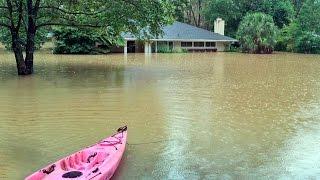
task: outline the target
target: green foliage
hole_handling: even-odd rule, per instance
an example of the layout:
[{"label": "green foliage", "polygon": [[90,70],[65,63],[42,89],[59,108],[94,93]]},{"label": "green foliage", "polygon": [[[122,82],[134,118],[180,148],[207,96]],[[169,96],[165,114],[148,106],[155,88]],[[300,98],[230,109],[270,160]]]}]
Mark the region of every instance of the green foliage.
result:
[{"label": "green foliage", "polygon": [[158,46],[157,48],[157,52],[160,53],[172,53],[172,50],[167,46]]},{"label": "green foliage", "polygon": [[241,22],[238,30],[237,35],[239,40],[242,45],[242,51],[244,52],[255,53],[272,53],[276,42],[276,36],[277,28],[274,23],[272,17],[263,13],[248,13]]},{"label": "green foliage", "polygon": [[185,13],[187,9],[188,6],[190,5],[190,1],[188,0],[172,0],[172,3],[175,8],[174,9],[174,16],[177,21],[184,22],[185,20]]},{"label": "green foliage", "polygon": [[275,49],[279,51],[283,51],[294,52],[295,50],[296,37],[299,36],[300,30],[300,28],[297,22],[295,21],[284,27],[283,27],[277,37],[277,43]]},{"label": "green foliage", "polygon": [[295,10],[296,14],[299,14],[300,12],[300,10],[302,6],[305,1],[306,0],[291,0]]},{"label": "green foliage", "polygon": [[158,53],[186,53],[189,52],[185,49],[180,48],[176,48],[170,49],[169,46],[163,45],[159,46],[158,45],[157,51],[158,49]]},{"label": "green foliage", "polygon": [[[226,24],[225,31],[226,35],[234,37],[238,34],[239,40],[247,43],[242,46],[244,51],[250,52],[254,49],[258,48],[257,43],[252,40],[262,36],[267,30],[261,29],[261,33],[258,29],[260,26],[254,29],[249,30],[243,26],[239,28],[239,23],[243,20],[247,14],[258,13],[263,13],[271,16],[275,25],[277,26],[269,38],[262,38],[260,42],[266,43],[266,47],[273,47],[269,50],[273,49],[275,41],[276,40],[275,50],[295,52],[312,53],[317,53],[319,48],[316,44],[320,35],[320,0],[236,0],[202,0],[202,9],[201,16],[205,17],[203,22],[200,24],[206,24],[206,27],[212,28],[215,20],[219,17],[225,20]],[[175,4],[187,4],[184,10],[178,6],[179,14],[179,19],[182,19],[181,16],[192,19],[193,16],[189,14],[189,10],[193,5],[193,1],[175,0]],[[246,30],[250,31],[240,36],[240,33]],[[280,29],[280,33],[276,33],[276,29]],[[256,24],[262,24],[264,23],[253,22]],[[278,34],[275,39],[274,34]]]},{"label": "green foliage", "polygon": [[[225,19],[226,25],[225,30],[227,35],[231,36],[235,36],[236,34],[237,28],[241,19],[242,13],[236,1],[232,0],[210,0],[208,4],[204,10],[204,15],[207,21],[209,21],[212,25],[218,17]],[[232,12],[232,13],[229,12],[233,11]]]},{"label": "green foliage", "polygon": [[280,28],[284,27],[286,25],[290,24],[294,18],[295,12],[294,8],[292,4],[289,0],[285,0],[287,1],[277,1],[274,8],[268,14],[273,16],[274,21],[276,25]]},{"label": "green foliage", "polygon": [[308,53],[320,53],[320,1],[318,0],[306,0],[302,7],[301,8],[300,13],[297,19],[298,22],[299,30],[295,35],[296,40],[295,43],[295,51],[297,52]]},{"label": "green foliage", "polygon": [[[6,49],[11,50],[12,48],[12,40],[10,30],[6,28],[0,28],[0,42],[4,45]],[[35,49],[40,49],[43,44],[48,40],[47,36],[49,31],[46,29],[40,29],[36,35],[35,42]],[[20,42],[22,45],[24,49],[27,42],[27,40],[26,29],[22,28],[19,30],[20,38]]]},{"label": "green foliage", "polygon": [[63,28],[55,28],[54,32],[55,40],[55,46],[53,52],[57,54],[88,54],[107,53],[113,45],[123,45],[124,43],[123,39],[119,35],[118,38],[112,34],[101,33],[101,31],[96,31],[96,29],[80,28],[67,27]]},{"label": "green foliage", "polygon": [[316,34],[309,32],[303,32],[303,34],[297,38],[296,47],[297,52],[304,53],[308,53],[319,54],[320,52],[320,36]]},{"label": "green foliage", "polygon": [[223,18],[226,22],[226,34],[230,36],[234,36],[239,26],[239,23],[244,17],[247,13],[261,12],[266,14],[271,15],[276,25],[281,29],[284,25],[288,25],[293,19],[295,14],[294,7],[290,1],[291,0],[263,0],[259,1],[253,0],[210,0],[208,4],[204,10],[204,15],[206,20],[213,24],[215,20],[219,17]]},{"label": "green foliage", "polygon": [[[171,0],[159,0],[155,1],[143,0],[130,1],[122,0],[117,1],[111,0],[97,0],[93,1],[81,0],[77,0],[77,2],[65,1],[66,0],[58,1],[40,0],[40,5],[36,14],[36,39],[35,37],[36,46],[39,47],[45,41],[48,30],[51,30],[50,27],[69,27],[88,28],[95,29],[94,32],[98,35],[103,34],[107,34],[110,41],[117,41],[121,32],[129,32],[136,34],[143,32],[146,36],[159,35],[162,33],[160,27],[172,22],[173,20],[174,9],[171,5]],[[13,7],[12,20],[14,24],[18,27],[19,22],[23,22],[19,28],[19,37],[22,43],[25,43],[28,18],[29,18],[27,10],[24,8],[20,11],[18,4],[22,2],[22,7],[27,6],[25,0],[18,0],[12,2]],[[11,46],[11,40],[10,23],[7,16],[9,12],[7,8],[0,8],[0,41],[6,45],[9,49]],[[0,1],[0,7],[6,7],[8,6],[6,1]],[[19,21],[21,15],[23,21]],[[35,2],[33,2],[33,6],[35,6]],[[90,29],[88,32],[92,32]]]},{"label": "green foliage", "polygon": [[306,0],[301,9],[300,13],[298,17],[298,21],[302,29],[300,30],[313,32],[319,35],[320,35],[320,1],[318,0]]}]

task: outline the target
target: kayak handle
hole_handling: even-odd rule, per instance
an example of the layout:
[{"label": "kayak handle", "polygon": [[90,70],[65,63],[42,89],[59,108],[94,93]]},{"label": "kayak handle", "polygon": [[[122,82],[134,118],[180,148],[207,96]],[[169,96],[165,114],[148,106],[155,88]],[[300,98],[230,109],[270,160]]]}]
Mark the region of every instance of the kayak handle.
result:
[{"label": "kayak handle", "polygon": [[127,126],[123,126],[123,127],[118,128],[117,132],[120,133],[121,133],[127,130]]},{"label": "kayak handle", "polygon": [[46,174],[48,174],[52,173],[55,169],[56,165],[54,164],[52,165],[46,169],[43,169],[42,172]]}]

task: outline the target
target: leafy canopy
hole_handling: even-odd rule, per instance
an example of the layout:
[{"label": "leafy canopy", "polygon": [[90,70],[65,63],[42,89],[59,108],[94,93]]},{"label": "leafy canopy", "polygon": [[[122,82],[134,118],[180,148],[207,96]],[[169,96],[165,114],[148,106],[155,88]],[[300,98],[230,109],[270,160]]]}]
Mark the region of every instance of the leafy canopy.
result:
[{"label": "leafy canopy", "polygon": [[226,23],[226,35],[234,36],[239,26],[239,22],[244,18],[247,13],[261,12],[270,15],[273,19],[275,24],[281,29],[284,25],[288,25],[293,20],[295,13],[294,7],[290,0],[259,0],[261,1],[253,0],[210,0],[204,11],[204,13],[206,20],[213,24],[214,20],[219,17],[225,19]]},{"label": "leafy canopy", "polygon": [[283,28],[278,38],[277,49],[287,51],[293,52],[308,53],[320,53],[320,1],[314,0],[306,0],[300,9],[300,13],[298,15],[296,20]]},{"label": "leafy canopy", "polygon": [[[35,18],[36,30],[37,31],[35,41],[38,46],[45,40],[45,36],[47,32],[52,31],[51,27],[57,26],[83,28],[94,28],[96,33],[105,35],[111,39],[109,40],[113,42],[113,38],[117,39],[121,32],[125,31],[135,33],[139,33],[141,30],[146,31],[150,34],[157,35],[161,33],[160,27],[172,22],[174,9],[171,5],[169,0],[97,0],[93,1],[83,0],[59,0],[55,1],[49,0],[0,0],[0,41],[10,47],[11,45],[10,28],[13,24],[14,28],[18,29],[20,42],[24,45],[26,42],[26,36],[28,28],[28,20],[31,18]],[[34,13],[33,17],[31,17],[27,7],[30,3],[32,4]],[[12,12],[7,6],[11,5]]]}]

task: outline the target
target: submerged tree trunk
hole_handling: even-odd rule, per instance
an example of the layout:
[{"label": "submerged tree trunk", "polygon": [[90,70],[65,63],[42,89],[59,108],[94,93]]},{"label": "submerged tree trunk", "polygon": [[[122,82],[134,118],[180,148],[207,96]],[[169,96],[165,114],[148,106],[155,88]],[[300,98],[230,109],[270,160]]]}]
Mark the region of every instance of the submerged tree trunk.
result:
[{"label": "submerged tree trunk", "polygon": [[[13,9],[11,1],[7,1],[7,3],[11,24],[12,25],[8,26],[11,32],[12,40],[12,48],[15,55],[16,62],[18,75],[29,75],[33,73],[33,64],[35,44],[36,25],[35,21],[37,14],[39,8],[40,0],[35,1],[35,6],[34,8],[32,0],[27,0],[27,14],[28,18],[27,24],[22,23],[23,19],[23,5],[21,0],[19,4],[17,2],[19,16],[18,17],[17,25],[14,24],[13,13]],[[27,39],[26,43],[22,42],[19,36],[19,30],[22,24],[26,27]],[[25,52],[25,58],[24,55],[24,50]]]},{"label": "submerged tree trunk", "polygon": [[30,74],[34,73],[33,72],[33,62],[34,56],[35,42],[34,44],[35,38],[35,30],[33,25],[32,27],[28,27],[32,29],[30,30],[29,28],[27,38],[26,51],[26,55],[25,59],[26,69],[29,73]]},{"label": "submerged tree trunk", "polygon": [[32,73],[32,72],[29,71],[25,62],[23,54],[23,48],[21,43],[19,39],[20,39],[19,36],[18,32],[17,32],[14,30],[11,31],[12,37],[12,46],[16,61],[16,63],[18,75],[28,75]]},{"label": "submerged tree trunk", "polygon": [[11,32],[12,36],[12,47],[15,57],[16,61],[17,71],[18,75],[29,75],[33,73],[33,66],[34,46],[34,34],[32,34],[28,35],[28,40],[26,46],[26,54],[24,58],[23,50],[23,46],[18,33],[14,31]]}]

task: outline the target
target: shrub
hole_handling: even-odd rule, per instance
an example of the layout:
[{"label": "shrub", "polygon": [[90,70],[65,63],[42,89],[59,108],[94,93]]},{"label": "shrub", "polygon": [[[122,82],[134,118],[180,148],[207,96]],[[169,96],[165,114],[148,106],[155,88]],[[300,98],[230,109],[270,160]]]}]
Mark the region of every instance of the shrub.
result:
[{"label": "shrub", "polygon": [[176,48],[170,49],[169,46],[165,46],[165,45],[163,46],[158,46],[158,53],[186,53],[189,52],[185,49],[181,48]]},{"label": "shrub", "polygon": [[297,52],[303,53],[307,53],[318,54],[320,53],[320,36],[314,33],[308,32],[303,32],[303,34],[297,38],[296,42],[296,46],[295,47]]},{"label": "shrub", "polygon": [[276,39],[277,29],[273,21],[273,20],[272,16],[264,14],[265,13],[248,13],[240,23],[239,30],[238,28],[237,36],[241,44],[241,47],[243,52],[254,53],[272,53],[274,49],[274,47],[276,43]]},{"label": "shrub", "polygon": [[113,37],[109,37],[105,35],[91,29],[81,29],[68,27],[66,28],[58,28],[54,30],[54,36],[56,40],[55,45],[53,52],[57,54],[91,54],[108,53],[113,45],[121,45],[122,41]]},{"label": "shrub", "polygon": [[275,47],[276,50],[281,51],[287,51],[291,52],[295,51],[295,45],[297,37],[301,32],[300,28],[297,22],[293,22],[286,26],[282,29],[281,30],[277,37],[277,43]]}]

